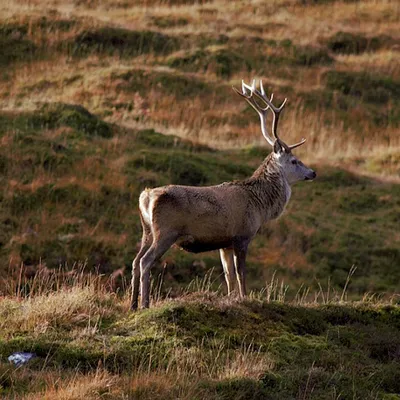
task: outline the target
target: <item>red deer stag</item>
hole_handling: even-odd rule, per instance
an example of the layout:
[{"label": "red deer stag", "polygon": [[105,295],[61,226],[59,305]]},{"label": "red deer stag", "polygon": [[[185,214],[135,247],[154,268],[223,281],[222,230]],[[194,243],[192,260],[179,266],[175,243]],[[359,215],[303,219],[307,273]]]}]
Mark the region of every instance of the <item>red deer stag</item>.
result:
[{"label": "red deer stag", "polygon": [[[278,108],[272,102],[273,96],[267,98],[261,81],[259,91],[254,80],[251,86],[242,82],[242,91],[232,88],[256,110],[260,117],[262,134],[273,150],[250,177],[242,181],[229,182],[214,186],[200,187],[173,185],[144,190],[139,197],[139,205],[143,234],[140,250],[133,262],[131,310],[136,310],[138,306],[139,286],[141,294],[141,308],[149,308],[150,271],[155,262],[174,244],[187,251],[196,253],[219,249],[229,295],[235,286],[235,276],[238,283],[240,297],[246,296],[245,271],[246,256],[249,244],[264,222],[280,217],[291,196],[291,185],[298,181],[315,179],[316,175],[314,171],[306,166],[292,154],[292,150],[305,143],[305,139],[294,145],[286,145],[279,136],[277,131],[280,114],[286,103],[286,99]],[[267,114],[270,109],[272,113],[272,136],[267,132]]]}]

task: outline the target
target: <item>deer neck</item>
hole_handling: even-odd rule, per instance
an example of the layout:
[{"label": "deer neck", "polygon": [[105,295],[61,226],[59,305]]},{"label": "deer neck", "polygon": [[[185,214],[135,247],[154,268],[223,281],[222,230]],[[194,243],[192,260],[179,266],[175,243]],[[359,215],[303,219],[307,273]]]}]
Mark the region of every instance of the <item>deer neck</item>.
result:
[{"label": "deer neck", "polygon": [[250,191],[252,196],[259,206],[263,211],[265,221],[266,220],[278,218],[282,213],[291,196],[291,188],[289,183],[286,178],[285,174],[282,167],[273,153],[271,153],[262,163],[248,180]]}]

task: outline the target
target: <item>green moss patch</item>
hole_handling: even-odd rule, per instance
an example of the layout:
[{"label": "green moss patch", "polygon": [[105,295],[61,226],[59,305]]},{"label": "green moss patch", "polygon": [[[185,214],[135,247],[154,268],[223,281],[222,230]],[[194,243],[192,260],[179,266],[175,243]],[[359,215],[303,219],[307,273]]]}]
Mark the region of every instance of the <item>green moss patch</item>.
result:
[{"label": "green moss patch", "polygon": [[[0,66],[7,66],[16,62],[30,62],[48,55],[53,54],[48,50],[51,48],[54,54],[53,46],[47,44],[48,35],[54,35],[54,33],[60,33],[67,32],[74,28],[79,22],[75,20],[61,19],[54,19],[43,16],[39,18],[28,18],[20,20],[14,20],[12,19],[0,24],[0,46],[1,50],[0,59]],[[40,36],[42,40],[39,44],[33,42],[32,38]]]},{"label": "green moss patch", "polygon": [[355,33],[339,31],[329,38],[326,42],[328,48],[335,53],[350,54],[359,54],[368,51],[375,51],[384,48],[388,48],[396,43],[392,38],[384,35],[371,37],[367,37],[360,34],[355,34]]},{"label": "green moss patch", "polygon": [[23,61],[30,61],[37,57],[37,46],[32,42],[30,40],[10,37],[0,37],[0,46],[1,50],[0,57],[0,66],[7,66],[14,62]]},{"label": "green moss patch", "polygon": [[182,56],[177,56],[173,57],[168,60],[168,65],[174,68],[178,68],[187,71],[193,71],[206,73],[207,72],[214,72],[217,76],[227,77],[231,76],[234,72],[243,71],[250,71],[252,67],[250,62],[239,53],[230,49],[226,49],[211,50],[206,49],[204,50],[199,49],[195,51]]},{"label": "green moss patch", "polygon": [[182,149],[199,152],[208,152],[212,153],[215,151],[208,146],[194,143],[188,140],[185,140],[173,135],[165,135],[158,132],[152,129],[147,129],[138,131],[135,136],[135,145],[139,144],[150,147],[169,149]]},{"label": "green moss patch", "polygon": [[46,124],[52,127],[55,126],[67,126],[88,136],[95,136],[109,138],[112,136],[112,130],[109,125],[91,113],[83,107],[79,105],[75,105],[60,103],[51,103],[43,105],[39,117]]},{"label": "green moss patch", "polygon": [[83,32],[74,38],[70,45],[72,54],[82,56],[92,53],[98,53],[110,55],[129,56],[136,56],[141,54],[153,52],[157,54],[166,54],[177,49],[179,41],[175,38],[158,32],[148,31],[132,31],[120,28],[104,27]]},{"label": "green moss patch", "polygon": [[138,92],[144,96],[150,88],[167,95],[172,95],[180,100],[184,98],[196,96],[202,96],[210,93],[210,86],[198,78],[164,72],[149,72],[142,70],[133,70],[123,73],[111,73],[111,79],[122,79],[125,83],[117,85],[116,89],[128,92]]},{"label": "green moss patch", "polygon": [[247,378],[233,378],[231,379],[226,379],[215,382],[204,382],[203,384],[206,394],[217,400],[240,399],[244,399],[255,400],[269,397],[270,393],[267,387],[264,386],[262,382]]},{"label": "green moss patch", "polygon": [[[279,42],[269,42],[266,46],[268,50],[264,60],[265,61],[272,65],[285,65],[294,67],[299,66],[305,66],[309,67],[315,65],[326,65],[331,64],[333,60],[326,49],[324,47],[306,46],[300,46],[293,44],[291,40],[283,40]],[[260,44],[255,44],[255,47],[260,46]]]},{"label": "green moss patch", "polygon": [[0,120],[2,123],[0,130],[0,134],[9,131],[19,132],[24,134],[29,133],[36,135],[38,130],[43,129],[53,129],[62,126],[72,128],[76,133],[81,134],[86,137],[97,137],[110,138],[112,135],[112,128],[106,123],[80,105],[67,104],[61,103],[45,103],[36,111],[29,113],[19,113],[15,114],[6,112],[0,113]]},{"label": "green moss patch", "polygon": [[317,48],[310,46],[297,46],[289,48],[289,55],[288,62],[294,65],[305,66],[319,65],[323,65],[332,64],[333,60],[328,53],[324,48]]},{"label": "green moss patch", "polygon": [[301,93],[305,105],[313,109],[317,109],[319,112],[328,108],[334,111],[333,114],[325,113],[325,123],[329,124],[331,119],[342,121],[345,129],[350,128],[357,132],[365,129],[365,125],[375,127],[397,126],[400,122],[400,115],[399,108],[392,106],[398,103],[398,99],[400,91],[400,84],[398,80],[382,75],[376,75],[366,72],[354,72],[330,70],[323,74],[322,79],[325,85],[325,89]]},{"label": "green moss patch", "polygon": [[251,169],[246,166],[234,164],[219,161],[217,157],[211,157],[208,155],[197,155],[185,153],[177,150],[172,152],[148,151],[142,150],[140,153],[136,154],[134,158],[130,160],[127,167],[135,169],[140,168],[166,173],[170,183],[191,185],[212,184],[224,179],[232,180],[239,177],[243,178],[251,173]]},{"label": "green moss patch", "polygon": [[327,88],[332,90],[336,90],[342,93],[342,94],[357,97],[366,102],[370,102],[376,104],[382,104],[386,103],[390,100],[395,100],[400,94],[400,82],[397,81],[388,77],[378,76],[374,76],[367,73],[336,71],[328,71],[324,77]]},{"label": "green moss patch", "polygon": [[25,191],[16,191],[11,200],[11,210],[16,214],[26,211],[34,210],[43,205],[47,200],[48,206],[52,203],[54,204],[59,204],[64,202],[68,202],[72,205],[77,206],[79,202],[90,203],[91,193],[88,191],[77,185],[72,185],[61,187],[56,187],[52,184],[47,184],[40,187],[35,192]]}]

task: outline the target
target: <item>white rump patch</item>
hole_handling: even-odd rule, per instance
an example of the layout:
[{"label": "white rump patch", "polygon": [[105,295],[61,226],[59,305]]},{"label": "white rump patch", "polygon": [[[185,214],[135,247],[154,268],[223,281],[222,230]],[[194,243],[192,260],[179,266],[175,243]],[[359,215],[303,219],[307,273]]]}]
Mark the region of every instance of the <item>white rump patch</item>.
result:
[{"label": "white rump patch", "polygon": [[153,193],[153,196],[151,190],[144,190],[140,196],[139,201],[139,207],[142,214],[142,216],[144,220],[148,225],[152,225],[152,221],[153,213],[154,203],[157,197]]}]

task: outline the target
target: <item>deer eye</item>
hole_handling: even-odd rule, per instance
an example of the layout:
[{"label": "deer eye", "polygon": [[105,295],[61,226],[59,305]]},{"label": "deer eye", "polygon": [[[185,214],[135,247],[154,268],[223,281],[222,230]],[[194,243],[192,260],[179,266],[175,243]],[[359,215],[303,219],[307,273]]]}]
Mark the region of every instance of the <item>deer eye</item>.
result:
[{"label": "deer eye", "polygon": [[297,164],[297,160],[292,160],[292,164],[294,165]]}]

